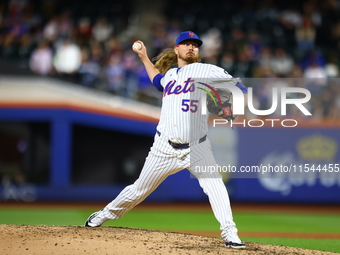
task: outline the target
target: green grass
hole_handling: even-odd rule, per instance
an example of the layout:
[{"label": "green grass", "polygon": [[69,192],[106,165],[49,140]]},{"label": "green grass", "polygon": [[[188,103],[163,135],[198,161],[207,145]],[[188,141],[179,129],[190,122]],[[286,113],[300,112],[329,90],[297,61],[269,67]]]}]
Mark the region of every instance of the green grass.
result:
[{"label": "green grass", "polygon": [[[273,213],[269,214],[261,213],[246,213],[234,212],[234,218],[240,232],[294,232],[317,233],[340,233],[340,216],[335,214],[318,214],[310,213],[306,214],[280,213]],[[219,225],[212,212],[199,211],[195,212],[189,211],[142,210],[134,209],[122,218],[115,221],[110,221],[103,224],[106,226],[129,227],[159,230],[182,231],[219,231]],[[83,225],[88,216],[94,211],[99,208],[93,210],[73,209],[42,209],[38,210],[32,209],[0,209],[0,224],[13,224],[36,225],[40,224],[53,225]],[[245,241],[249,241],[263,243],[289,246],[307,249],[312,249],[325,251],[340,252],[340,240],[320,239],[265,238],[244,238]]]},{"label": "green grass", "polygon": [[340,233],[340,216],[333,214],[312,214],[274,213],[269,214],[261,213],[235,213],[234,219],[237,224],[240,231],[255,231],[278,232],[301,232],[324,233]]},{"label": "green grass", "polygon": [[206,231],[214,231],[219,230],[219,224],[215,218],[212,212],[181,212],[169,211],[171,212],[163,211],[156,212],[154,211],[132,211],[126,215],[122,218],[115,221],[111,221],[106,223],[106,225],[113,226],[122,226],[141,228],[151,229],[166,230],[183,230]]},{"label": "green grass", "polygon": [[[273,213],[269,214],[259,213],[234,213],[234,219],[237,224],[240,231],[288,232],[302,232],[325,233],[340,233],[340,216],[332,214],[289,214]],[[211,212],[164,211],[138,210],[137,209],[130,212],[119,220],[106,222],[105,225],[111,226],[130,227],[154,229],[185,230],[191,230],[214,231],[219,229],[219,225]],[[63,210],[43,209],[39,210],[29,209],[24,210],[14,209],[2,209],[0,212],[0,224],[24,224],[71,225],[82,225],[92,210]]]},{"label": "green grass", "polygon": [[88,216],[89,212],[85,212],[81,210],[66,210],[39,209],[41,210],[27,209],[23,210],[17,209],[1,209],[0,214],[0,224],[12,224],[35,225],[82,225]]},{"label": "green grass", "polygon": [[287,246],[306,249],[317,250],[322,251],[335,252],[339,253],[340,251],[340,240],[328,239],[314,239],[294,238],[243,238],[244,241],[254,242],[258,243],[267,244],[278,245]]}]

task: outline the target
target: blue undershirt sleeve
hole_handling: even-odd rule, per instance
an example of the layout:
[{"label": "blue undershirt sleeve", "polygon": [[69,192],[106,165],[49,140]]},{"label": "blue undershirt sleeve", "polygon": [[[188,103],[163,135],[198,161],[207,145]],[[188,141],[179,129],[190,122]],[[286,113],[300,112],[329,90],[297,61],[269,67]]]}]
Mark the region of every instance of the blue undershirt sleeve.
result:
[{"label": "blue undershirt sleeve", "polygon": [[153,84],[159,91],[163,92],[163,88],[164,89],[161,84],[160,81],[164,76],[163,74],[157,74],[153,79],[152,84],[153,82]]},{"label": "blue undershirt sleeve", "polygon": [[243,84],[239,82],[236,84],[237,87],[241,89],[244,94],[247,94],[248,92],[248,88]]}]

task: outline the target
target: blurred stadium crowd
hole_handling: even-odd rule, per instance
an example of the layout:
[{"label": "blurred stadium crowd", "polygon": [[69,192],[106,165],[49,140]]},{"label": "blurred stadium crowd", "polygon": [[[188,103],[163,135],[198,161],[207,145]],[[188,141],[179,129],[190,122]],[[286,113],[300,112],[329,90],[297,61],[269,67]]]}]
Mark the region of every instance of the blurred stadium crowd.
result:
[{"label": "blurred stadium crowd", "polygon": [[[204,42],[201,51],[202,62],[217,64],[225,69],[235,77],[246,78],[266,78],[266,82],[260,82],[255,94],[258,109],[270,109],[270,88],[274,86],[298,86],[304,86],[313,93],[309,106],[314,118],[323,118],[338,119],[340,115],[340,85],[338,80],[340,63],[340,0],[277,1],[271,0],[209,1],[209,4],[198,1],[181,0],[163,1],[162,8],[156,13],[152,13],[152,21],[145,31],[138,31],[139,12],[130,6],[144,1],[95,1],[91,2],[56,0],[41,1],[35,0],[10,0],[0,3],[0,59],[30,70],[38,75],[49,76],[67,80],[88,87],[105,91],[156,105],[160,105],[160,95],[150,82],[144,69],[137,56],[131,49],[132,44],[143,32],[150,57],[154,57],[164,48],[174,46],[175,37],[182,31],[191,30],[196,32]],[[149,5],[153,1],[146,1]],[[256,85],[245,84],[252,87]]]}]

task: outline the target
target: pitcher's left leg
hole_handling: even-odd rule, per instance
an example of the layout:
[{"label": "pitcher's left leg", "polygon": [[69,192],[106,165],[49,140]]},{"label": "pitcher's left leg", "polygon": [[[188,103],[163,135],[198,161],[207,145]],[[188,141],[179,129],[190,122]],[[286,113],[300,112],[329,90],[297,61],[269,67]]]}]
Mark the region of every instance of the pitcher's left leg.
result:
[{"label": "pitcher's left leg", "polygon": [[[225,241],[227,247],[240,248],[245,248],[245,244],[238,237],[236,225],[233,219],[228,192],[220,174],[217,170],[217,165],[215,160],[209,147],[210,143],[205,145],[198,148],[194,148],[198,151],[192,151],[192,159],[196,163],[191,163],[190,172],[198,179],[199,183],[203,190],[208,196],[211,207],[216,218],[220,222],[221,236]],[[195,154],[200,155],[204,155],[204,158],[200,158],[199,160],[195,160]],[[200,153],[200,151],[204,151],[205,153]]]}]

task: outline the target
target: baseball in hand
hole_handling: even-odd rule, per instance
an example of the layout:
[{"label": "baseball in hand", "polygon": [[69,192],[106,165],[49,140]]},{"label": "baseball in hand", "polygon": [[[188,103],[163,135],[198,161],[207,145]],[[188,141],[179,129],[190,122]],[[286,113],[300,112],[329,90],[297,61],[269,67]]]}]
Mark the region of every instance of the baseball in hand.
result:
[{"label": "baseball in hand", "polygon": [[140,50],[142,47],[141,43],[135,42],[132,47],[135,49]]}]

